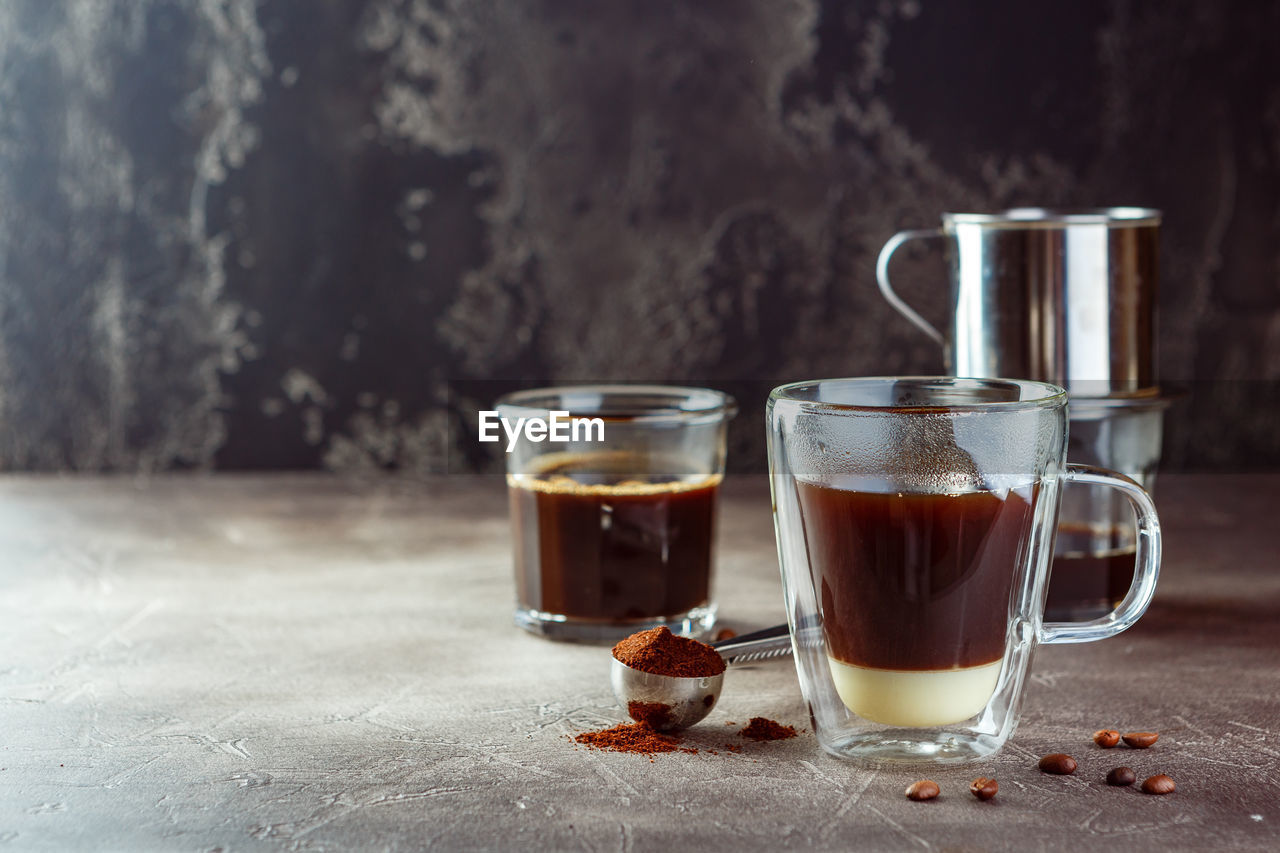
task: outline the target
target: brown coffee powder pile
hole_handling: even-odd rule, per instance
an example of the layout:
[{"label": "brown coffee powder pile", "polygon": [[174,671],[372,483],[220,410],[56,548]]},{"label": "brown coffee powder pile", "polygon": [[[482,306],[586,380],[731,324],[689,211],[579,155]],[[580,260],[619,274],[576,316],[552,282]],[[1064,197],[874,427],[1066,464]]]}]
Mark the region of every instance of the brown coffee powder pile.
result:
[{"label": "brown coffee powder pile", "polygon": [[723,658],[711,646],[692,639],[677,636],[664,626],[631,635],[615,645],[612,651],[615,658],[627,666],[642,672],[664,676],[702,678],[724,673],[726,667]]},{"label": "brown coffee powder pile", "polygon": [[657,732],[644,722],[628,724],[620,724],[613,727],[597,731],[580,733],[572,739],[576,742],[596,749],[620,752],[636,753],[650,756],[651,760],[654,754],[678,751],[696,755],[697,749],[680,747],[680,739],[674,736],[666,735]]},{"label": "brown coffee powder pile", "polygon": [[740,736],[756,741],[775,741],[796,737],[797,733],[794,727],[780,724],[770,719],[759,717],[753,717],[745,728],[740,732]]}]

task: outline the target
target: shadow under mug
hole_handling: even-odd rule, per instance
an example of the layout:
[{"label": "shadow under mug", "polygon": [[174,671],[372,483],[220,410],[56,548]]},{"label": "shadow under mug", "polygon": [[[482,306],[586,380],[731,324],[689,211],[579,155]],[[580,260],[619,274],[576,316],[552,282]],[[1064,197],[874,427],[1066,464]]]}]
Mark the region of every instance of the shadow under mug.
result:
[{"label": "shadow under mug", "polygon": [[[774,389],[768,403],[769,461],[781,571],[798,675],[820,746],[831,754],[874,761],[953,762],[980,760],[998,751],[1016,728],[1025,680],[1036,644],[1086,642],[1113,636],[1136,622],[1152,599],[1160,562],[1161,538],[1156,510],[1147,492],[1122,474],[1066,463],[1067,394],[1062,388],[1037,381],[917,377],[811,380]],[[1063,482],[1113,487],[1127,498],[1135,510],[1137,536],[1134,581],[1116,608],[1100,618],[1080,623],[1044,623],[1043,612]]]}]

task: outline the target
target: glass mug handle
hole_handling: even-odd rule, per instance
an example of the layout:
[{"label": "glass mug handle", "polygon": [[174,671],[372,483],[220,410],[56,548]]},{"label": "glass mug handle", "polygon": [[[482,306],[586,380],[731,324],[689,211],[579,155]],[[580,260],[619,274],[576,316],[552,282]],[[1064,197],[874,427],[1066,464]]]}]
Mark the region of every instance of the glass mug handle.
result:
[{"label": "glass mug handle", "polygon": [[876,275],[879,288],[886,301],[909,321],[935,341],[941,347],[945,348],[945,339],[942,333],[902,300],[893,289],[889,281],[888,268],[892,256],[901,245],[913,239],[925,239],[945,236],[943,229],[937,228],[900,231],[888,240],[880,251],[876,266]]},{"label": "glass mug handle", "polygon": [[1154,504],[1148,492],[1133,480],[1121,474],[1086,465],[1067,464],[1062,481],[1093,486],[1107,486],[1121,491],[1129,500],[1135,512],[1137,530],[1133,581],[1125,597],[1113,611],[1105,616],[1085,622],[1043,623],[1039,635],[1039,642],[1044,644],[1089,642],[1114,636],[1133,625],[1145,612],[1153,596],[1160,568],[1162,547],[1160,525]]}]

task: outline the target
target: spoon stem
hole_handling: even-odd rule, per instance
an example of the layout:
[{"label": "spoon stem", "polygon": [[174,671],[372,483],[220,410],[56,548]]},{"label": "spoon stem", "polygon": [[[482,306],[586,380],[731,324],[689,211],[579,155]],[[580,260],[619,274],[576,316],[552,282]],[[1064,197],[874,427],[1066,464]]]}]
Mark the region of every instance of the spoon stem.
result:
[{"label": "spoon stem", "polygon": [[790,655],[792,651],[792,644],[788,625],[782,624],[710,644],[721,654],[728,666],[741,665]]}]

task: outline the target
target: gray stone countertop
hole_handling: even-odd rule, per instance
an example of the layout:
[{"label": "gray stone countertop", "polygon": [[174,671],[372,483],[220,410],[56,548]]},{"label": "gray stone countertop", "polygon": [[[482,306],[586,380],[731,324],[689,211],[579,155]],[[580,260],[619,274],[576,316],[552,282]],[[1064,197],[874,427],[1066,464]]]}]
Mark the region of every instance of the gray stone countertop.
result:
[{"label": "gray stone countertop", "polygon": [[[624,720],[607,687],[607,649],[549,643],[514,628],[505,488],[500,478],[449,477],[426,483],[355,483],[317,475],[221,476],[152,479],[6,477],[0,484],[0,850],[298,850],[529,849],[582,850],[899,849],[1280,849],[1280,569],[1276,542],[1280,476],[1169,476],[1159,484],[1167,557],[1155,603],[1138,627],[1108,642],[1039,650],[1021,725],[1007,749],[985,765],[929,771],[944,793],[932,803],[909,803],[902,790],[922,772],[870,768],[828,757],[817,747],[788,661],[732,672],[715,712],[687,736],[703,752],[645,757],[576,747],[567,736]],[[781,621],[783,611],[764,477],[730,479],[722,513],[718,594],[724,623],[742,632]],[[1175,777],[1179,790],[1163,798],[1103,785],[1104,771],[1119,763]],[[1144,752],[1098,750],[1089,737],[1099,727],[1160,731],[1158,746]],[[737,725],[757,714],[806,729],[793,741],[753,744],[739,738]],[[1050,751],[1070,751],[1081,763],[1074,777],[1042,777],[1035,759]],[[965,789],[976,775],[998,776],[1000,795],[980,804]]]}]

